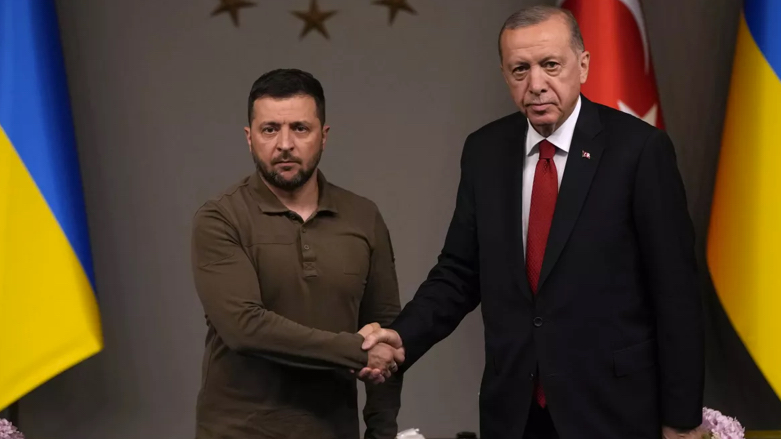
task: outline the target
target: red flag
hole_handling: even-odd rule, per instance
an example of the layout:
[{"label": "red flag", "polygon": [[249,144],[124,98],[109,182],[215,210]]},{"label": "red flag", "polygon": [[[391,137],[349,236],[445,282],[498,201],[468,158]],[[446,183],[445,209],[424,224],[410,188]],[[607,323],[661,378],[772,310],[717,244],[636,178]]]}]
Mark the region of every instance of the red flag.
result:
[{"label": "red flag", "polygon": [[582,88],[583,95],[594,101],[634,115],[659,128],[663,128],[663,121],[656,87],[656,83],[640,0],[560,0],[561,6],[571,11],[579,24],[586,48],[591,54],[590,69],[587,81]]}]

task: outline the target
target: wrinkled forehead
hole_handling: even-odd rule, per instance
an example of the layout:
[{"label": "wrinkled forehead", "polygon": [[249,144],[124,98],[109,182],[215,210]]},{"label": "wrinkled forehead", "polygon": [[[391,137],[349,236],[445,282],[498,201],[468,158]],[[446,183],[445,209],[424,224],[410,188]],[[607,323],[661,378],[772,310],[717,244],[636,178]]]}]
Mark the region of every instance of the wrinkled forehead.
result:
[{"label": "wrinkled forehead", "polygon": [[517,62],[521,57],[525,62],[538,61],[547,57],[560,57],[574,54],[571,44],[570,30],[562,20],[553,17],[547,21],[534,25],[513,29],[507,29],[502,32],[500,43],[504,62]]},{"label": "wrinkled forehead", "polygon": [[265,121],[270,120],[279,123],[283,123],[287,121],[319,121],[317,114],[317,106],[313,97],[306,95],[297,95],[292,97],[277,98],[269,96],[263,96],[255,100],[253,105],[254,113],[254,119],[260,121]]}]

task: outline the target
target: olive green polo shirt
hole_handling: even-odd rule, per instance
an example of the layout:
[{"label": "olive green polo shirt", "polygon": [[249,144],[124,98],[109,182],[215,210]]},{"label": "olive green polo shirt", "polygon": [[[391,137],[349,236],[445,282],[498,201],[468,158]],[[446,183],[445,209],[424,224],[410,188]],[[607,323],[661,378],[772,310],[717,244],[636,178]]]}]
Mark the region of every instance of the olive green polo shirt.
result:
[{"label": "olive green polo shirt", "polygon": [[[319,200],[317,211],[306,221],[285,207],[267,187],[258,173],[247,177],[220,196],[205,203],[195,214],[192,239],[192,264],[196,289],[205,311],[207,328],[201,387],[197,403],[197,439],[277,439],[358,439],[359,433],[356,378],[348,370],[358,370],[367,364],[367,353],[361,349],[363,338],[356,332],[366,323],[390,324],[401,310],[390,234],[375,203],[329,183],[318,170]],[[367,385],[367,403],[364,410],[368,438],[393,439],[397,432],[396,417],[400,406],[401,376],[396,376],[380,386]]]}]

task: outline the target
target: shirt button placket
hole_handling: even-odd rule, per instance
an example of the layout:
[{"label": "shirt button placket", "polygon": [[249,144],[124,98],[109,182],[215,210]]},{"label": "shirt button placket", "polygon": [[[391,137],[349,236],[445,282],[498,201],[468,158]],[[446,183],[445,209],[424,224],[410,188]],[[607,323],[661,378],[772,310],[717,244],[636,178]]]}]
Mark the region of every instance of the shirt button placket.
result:
[{"label": "shirt button placket", "polygon": [[311,245],[306,238],[306,229],[303,225],[300,230],[300,236],[302,247],[302,255],[304,275],[306,277],[312,277],[317,276],[317,270],[315,264],[316,257],[313,249]]}]

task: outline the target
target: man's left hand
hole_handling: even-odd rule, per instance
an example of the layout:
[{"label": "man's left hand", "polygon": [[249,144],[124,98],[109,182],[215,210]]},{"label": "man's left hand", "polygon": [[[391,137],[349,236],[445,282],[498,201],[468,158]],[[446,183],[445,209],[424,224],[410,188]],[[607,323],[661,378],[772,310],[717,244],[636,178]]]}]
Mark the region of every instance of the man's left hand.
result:
[{"label": "man's left hand", "polygon": [[677,430],[670,427],[662,427],[662,439],[702,439],[705,433],[701,428],[697,428],[693,430],[686,432],[682,432]]}]

